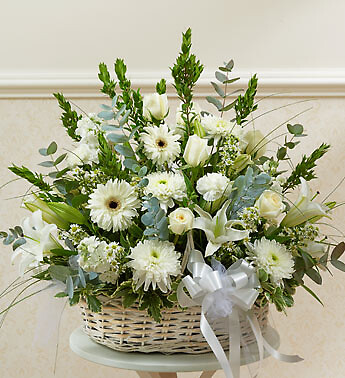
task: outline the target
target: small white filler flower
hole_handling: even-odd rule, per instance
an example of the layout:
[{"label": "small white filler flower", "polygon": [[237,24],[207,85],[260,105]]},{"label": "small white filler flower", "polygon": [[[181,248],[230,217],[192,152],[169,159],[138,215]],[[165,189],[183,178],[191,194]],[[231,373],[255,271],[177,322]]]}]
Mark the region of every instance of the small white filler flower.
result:
[{"label": "small white filler flower", "polygon": [[177,173],[167,172],[156,172],[146,176],[149,181],[148,185],[145,187],[144,191],[146,195],[151,194],[159,200],[161,208],[167,211],[168,207],[174,207],[174,200],[182,201],[186,194],[186,187],[184,179],[182,175]]},{"label": "small white filler flower", "polygon": [[167,162],[173,162],[180,152],[180,145],[178,141],[180,139],[180,135],[173,133],[175,132],[170,131],[167,125],[164,124],[158,127],[154,126],[145,127],[143,132],[140,136],[144,146],[144,151],[147,157],[157,164],[162,165]]},{"label": "small white filler flower", "polygon": [[93,222],[95,222],[101,228],[108,231],[119,231],[127,229],[132,224],[132,218],[138,215],[136,208],[140,207],[140,201],[138,198],[134,188],[125,181],[116,179],[108,181],[105,185],[99,183],[97,187],[90,196],[88,203],[87,208],[91,209],[90,215]]},{"label": "small white filler flower", "polygon": [[144,284],[144,289],[146,292],[151,284],[155,291],[157,285],[161,291],[164,292],[171,288],[171,281],[170,276],[177,276],[181,270],[179,258],[180,254],[175,251],[173,243],[155,240],[145,240],[143,243],[139,242],[135,247],[131,249],[131,253],[128,257],[133,260],[127,264],[134,270],[133,278],[136,283],[136,290]]},{"label": "small white filler flower", "polygon": [[269,240],[263,237],[259,240],[255,240],[253,248],[251,248],[251,252],[253,253],[255,262],[258,267],[263,269],[267,273],[271,276],[271,280],[278,285],[282,280],[284,278],[288,279],[292,277],[292,273],[294,272],[294,262],[292,256],[289,252],[284,245],[281,244],[274,240]]}]

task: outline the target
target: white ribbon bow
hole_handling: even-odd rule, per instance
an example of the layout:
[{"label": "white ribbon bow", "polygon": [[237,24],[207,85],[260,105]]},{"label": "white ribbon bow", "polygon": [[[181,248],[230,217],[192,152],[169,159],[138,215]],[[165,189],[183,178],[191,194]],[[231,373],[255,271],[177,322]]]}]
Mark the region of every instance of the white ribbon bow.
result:
[{"label": "white ribbon bow", "polygon": [[[227,378],[240,378],[240,352],[241,330],[239,317],[241,313],[248,321],[256,338],[259,352],[260,365],[264,355],[264,347],[274,358],[287,362],[297,362],[303,360],[298,356],[288,356],[280,353],[268,344],[262,335],[258,321],[251,309],[259,294],[258,289],[260,284],[253,266],[243,259],[236,261],[227,271],[217,260],[213,262],[215,270],[205,263],[201,252],[192,249],[187,267],[192,274],[183,278],[177,290],[178,301],[181,307],[188,307],[201,305],[201,313],[200,328],[202,333],[216,357],[225,373]],[[231,351],[227,357],[207,318],[211,320],[221,319],[228,321],[229,335],[229,340],[231,347]],[[188,291],[190,297],[185,293],[184,288]]]}]

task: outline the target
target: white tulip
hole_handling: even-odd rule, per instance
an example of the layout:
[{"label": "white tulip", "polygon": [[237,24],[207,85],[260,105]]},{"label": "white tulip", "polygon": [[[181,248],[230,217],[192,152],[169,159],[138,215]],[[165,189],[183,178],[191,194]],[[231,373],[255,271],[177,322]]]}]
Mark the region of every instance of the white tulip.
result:
[{"label": "white tulip", "polygon": [[278,193],[271,190],[265,190],[260,196],[256,203],[256,207],[258,208],[260,216],[266,219],[275,219],[284,211],[285,207],[284,203],[282,201],[282,196]]},{"label": "white tulip", "polygon": [[210,149],[208,145],[208,140],[200,137],[195,134],[188,138],[183,157],[187,164],[193,167],[204,164],[208,158],[210,153]]},{"label": "white tulip", "polygon": [[167,114],[169,109],[167,96],[168,95],[164,94],[161,95],[157,93],[152,93],[154,94],[150,94],[144,95],[143,102],[143,114],[146,119],[151,120],[153,116],[156,120],[160,120],[164,119]]},{"label": "white tulip", "polygon": [[181,235],[183,233],[192,229],[194,220],[194,216],[192,212],[189,208],[178,208],[169,214],[169,229],[175,234]]}]

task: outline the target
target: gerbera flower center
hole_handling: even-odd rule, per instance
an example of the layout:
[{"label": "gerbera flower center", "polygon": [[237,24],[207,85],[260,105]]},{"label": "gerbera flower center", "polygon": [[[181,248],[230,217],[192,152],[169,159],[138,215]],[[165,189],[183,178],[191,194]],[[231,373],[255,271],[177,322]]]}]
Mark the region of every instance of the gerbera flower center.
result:
[{"label": "gerbera flower center", "polygon": [[107,203],[107,207],[112,210],[115,211],[119,210],[121,208],[121,204],[120,201],[115,198],[110,198],[112,199],[109,199]]},{"label": "gerbera flower center", "polygon": [[156,140],[156,144],[158,147],[163,149],[163,148],[167,147],[167,142],[164,140],[160,138]]},{"label": "gerbera flower center", "polygon": [[158,258],[159,256],[157,252],[158,251],[153,250],[152,252],[151,250],[151,256],[155,258]]}]

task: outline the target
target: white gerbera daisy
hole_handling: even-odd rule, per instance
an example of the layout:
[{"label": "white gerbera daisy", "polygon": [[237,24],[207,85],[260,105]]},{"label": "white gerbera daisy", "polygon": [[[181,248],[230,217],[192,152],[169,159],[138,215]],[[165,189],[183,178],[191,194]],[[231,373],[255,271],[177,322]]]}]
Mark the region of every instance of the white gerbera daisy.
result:
[{"label": "white gerbera daisy", "polygon": [[197,181],[196,189],[203,197],[207,201],[214,201],[222,197],[227,195],[231,193],[232,186],[229,179],[225,176],[219,173],[208,173]]},{"label": "white gerbera daisy", "polygon": [[90,197],[87,208],[91,209],[90,215],[93,222],[97,223],[100,228],[109,231],[117,231],[126,229],[132,224],[132,218],[138,215],[136,208],[140,207],[140,202],[134,188],[126,182],[115,179],[107,182],[105,185],[99,183]]},{"label": "white gerbera daisy", "polygon": [[254,242],[254,247],[252,251],[254,255],[254,260],[256,261],[256,265],[261,268],[271,276],[271,280],[278,285],[282,280],[284,278],[288,279],[292,277],[292,273],[294,272],[294,262],[292,256],[288,251],[285,246],[279,243],[274,240],[269,240],[264,237]]},{"label": "white gerbera daisy", "polygon": [[144,290],[147,291],[151,283],[154,290],[155,290],[157,285],[162,292],[167,292],[167,289],[171,289],[171,281],[170,276],[177,276],[180,272],[181,269],[179,260],[180,254],[175,251],[174,244],[166,241],[150,240],[145,240],[143,243],[139,242],[135,247],[131,249],[131,253],[128,257],[134,260],[127,264],[134,270],[133,278],[136,283],[136,290],[144,284]]},{"label": "white gerbera daisy", "polygon": [[164,124],[158,127],[154,126],[145,127],[143,132],[140,136],[144,146],[145,155],[155,163],[161,165],[166,162],[172,162],[179,155],[180,151],[180,145],[177,139],[180,139],[180,135],[174,134],[171,130],[170,132],[167,125]]},{"label": "white gerbera daisy", "polygon": [[149,181],[148,185],[145,187],[144,191],[146,195],[151,194],[159,200],[161,208],[163,208],[166,212],[168,207],[172,207],[175,205],[173,200],[182,201],[186,194],[186,187],[184,179],[182,175],[180,174],[169,172],[156,172],[146,176]]}]

